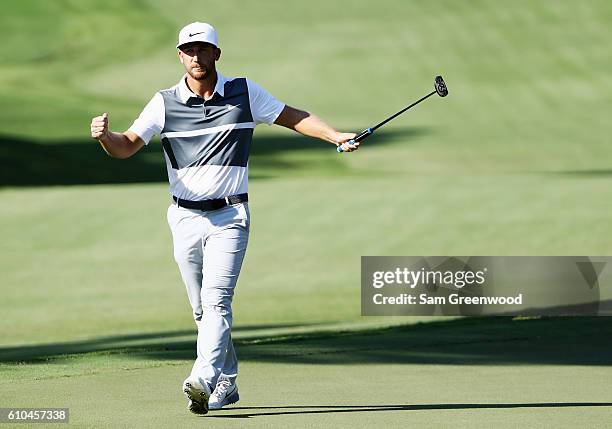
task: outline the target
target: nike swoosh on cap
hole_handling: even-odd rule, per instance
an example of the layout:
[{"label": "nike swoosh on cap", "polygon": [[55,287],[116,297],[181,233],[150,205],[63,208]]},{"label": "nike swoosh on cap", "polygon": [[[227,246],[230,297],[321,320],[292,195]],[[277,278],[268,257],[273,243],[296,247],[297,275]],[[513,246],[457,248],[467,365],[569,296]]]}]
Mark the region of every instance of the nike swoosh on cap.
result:
[{"label": "nike swoosh on cap", "polygon": [[191,33],[190,32],[189,37],[192,37],[199,34],[203,34],[207,32],[204,31],[203,32]]}]

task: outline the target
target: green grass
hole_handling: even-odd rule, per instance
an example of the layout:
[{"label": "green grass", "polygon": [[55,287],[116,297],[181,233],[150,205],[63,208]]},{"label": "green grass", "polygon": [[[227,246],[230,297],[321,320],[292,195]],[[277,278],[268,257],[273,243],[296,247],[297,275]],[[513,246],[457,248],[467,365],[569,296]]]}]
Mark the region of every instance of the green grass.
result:
[{"label": "green grass", "polygon": [[[531,427],[535,426],[560,427],[605,427],[612,399],[606,383],[612,356],[609,344],[601,340],[611,334],[611,325],[602,318],[522,320],[503,318],[476,318],[370,330],[366,329],[343,331],[342,327],[288,327],[278,327],[272,332],[253,327],[237,330],[236,337],[241,365],[241,403],[222,411],[210,413],[205,421],[206,427],[339,427],[403,426],[436,427],[450,425],[462,427]],[[186,332],[165,331],[149,335],[119,336],[42,347],[1,349],[4,363],[0,363],[0,386],[5,395],[3,406],[35,406],[43,402],[48,406],[70,407],[72,427],[94,427],[167,426],[196,427],[205,423],[186,413],[177,382],[190,367],[195,339]],[[38,391],[35,396],[24,397],[23,391]]]},{"label": "green grass", "polygon": [[[302,138],[272,126],[257,129],[250,165],[252,236],[234,305],[237,333],[284,337],[302,329],[318,331],[388,326],[415,320],[360,317],[359,295],[360,255],[612,255],[609,188],[612,178],[612,148],[608,131],[612,86],[609,42],[612,38],[612,6],[608,1],[519,1],[507,6],[497,1],[403,1],[299,2],[175,1],[170,8],[165,1],[27,0],[5,4],[0,19],[0,189],[3,204],[0,213],[0,357],[0,405],[73,406],[75,426],[133,427],[135,419],[147,426],[200,424],[187,415],[175,390],[188,369],[190,357],[158,359],[130,348],[120,352],[60,347],[67,357],[32,363],[49,346],[121,336],[179,332],[185,350],[191,350],[193,324],[173,256],[164,213],[169,201],[161,146],[155,141],[129,161],[110,160],[88,136],[90,117],[108,110],[114,131],[127,128],[156,90],[173,85],[182,73],[173,45],[178,28],[194,19],[211,22],[218,28],[223,55],[218,68],[228,76],[249,76],[288,104],[311,110],[339,129],[360,131],[429,92],[436,74],[445,76],[450,96],[428,100],[372,136],[356,154],[337,155],[332,146]],[[403,360],[361,360],[353,364],[312,361],[263,359],[268,349],[256,349],[244,339],[238,350],[244,357],[240,384],[245,406],[344,405],[342,412],[291,414],[293,409],[273,409],[286,414],[223,420],[225,426],[367,426],[383,420],[390,426],[603,426],[605,407],[508,408],[430,408],[349,412],[351,406],[467,403],[479,404],[611,402],[604,380],[610,377],[608,346],[558,333],[549,350],[584,349],[585,359],[552,363],[536,352],[531,361],[490,362],[474,360],[459,369],[455,362],[436,363],[436,353],[452,355],[450,348],[436,345],[417,362],[407,350]],[[150,384],[152,392],[137,410],[124,411],[133,398],[132,383]],[[7,361],[5,347],[31,352],[24,365]],[[365,332],[345,347],[353,351],[374,341]],[[322,356],[320,344],[310,338],[305,356]],[[609,324],[602,320],[581,326],[604,332]],[[303,350],[292,340],[280,346],[288,353]],[[569,332],[579,322],[551,319]],[[450,324],[448,331],[462,339],[467,332]],[[86,383],[93,383],[92,396],[78,394]],[[238,414],[265,414],[267,409],[250,409]],[[596,366],[591,362],[600,352],[606,358]],[[526,344],[538,346],[538,339],[529,336]],[[101,408],[112,410],[104,417],[95,411]],[[47,393],[32,397],[32,388]]]}]

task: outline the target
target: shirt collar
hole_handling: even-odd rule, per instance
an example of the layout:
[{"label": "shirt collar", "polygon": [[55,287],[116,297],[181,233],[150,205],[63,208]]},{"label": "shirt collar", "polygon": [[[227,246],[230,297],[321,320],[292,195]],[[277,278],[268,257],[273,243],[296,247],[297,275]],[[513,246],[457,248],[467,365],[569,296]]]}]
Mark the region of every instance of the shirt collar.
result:
[{"label": "shirt collar", "polygon": [[[184,75],[178,85],[180,97],[182,102],[185,103],[192,97],[201,98],[193,92],[191,90],[187,85],[186,80],[186,75]],[[218,93],[222,97],[224,97],[224,86],[228,79],[217,71],[217,81],[213,93]]]}]

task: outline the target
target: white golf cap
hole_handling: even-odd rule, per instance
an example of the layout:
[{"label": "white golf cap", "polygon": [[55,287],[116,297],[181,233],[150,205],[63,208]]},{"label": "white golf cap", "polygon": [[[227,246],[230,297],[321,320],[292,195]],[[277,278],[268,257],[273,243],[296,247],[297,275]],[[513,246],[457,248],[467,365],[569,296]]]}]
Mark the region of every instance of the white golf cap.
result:
[{"label": "white golf cap", "polygon": [[184,44],[192,42],[206,42],[218,47],[218,38],[217,33],[213,27],[206,23],[198,22],[194,22],[187,25],[180,30],[178,39],[177,48]]}]

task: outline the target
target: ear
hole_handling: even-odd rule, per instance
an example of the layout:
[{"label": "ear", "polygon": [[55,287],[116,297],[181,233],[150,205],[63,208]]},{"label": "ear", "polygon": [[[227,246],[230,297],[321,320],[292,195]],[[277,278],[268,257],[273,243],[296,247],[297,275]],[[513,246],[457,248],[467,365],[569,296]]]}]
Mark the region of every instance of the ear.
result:
[{"label": "ear", "polygon": [[179,59],[182,64],[184,64],[184,61],[180,50],[177,51],[177,52]]},{"label": "ear", "polygon": [[215,61],[218,61],[220,59],[221,55],[221,49],[217,48],[216,47],[215,54]]}]

